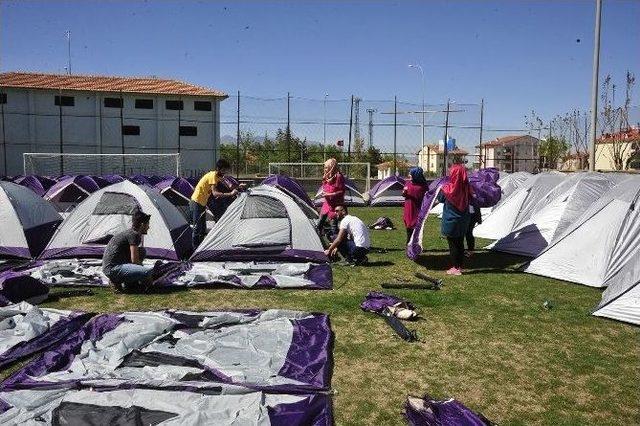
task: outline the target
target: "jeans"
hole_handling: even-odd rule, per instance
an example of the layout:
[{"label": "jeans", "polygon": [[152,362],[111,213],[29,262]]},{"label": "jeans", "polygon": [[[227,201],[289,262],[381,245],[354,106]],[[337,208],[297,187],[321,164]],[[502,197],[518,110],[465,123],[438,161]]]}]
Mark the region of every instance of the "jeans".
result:
[{"label": "jeans", "polygon": [[189,204],[191,212],[192,238],[193,248],[197,248],[204,238],[206,231],[206,218],[205,207],[194,201],[190,200]]},{"label": "jeans", "polygon": [[451,259],[454,267],[462,268],[463,264],[464,254],[464,237],[455,238],[451,237],[447,237]]},{"label": "jeans", "polygon": [[127,263],[113,266],[108,276],[113,283],[129,285],[135,285],[142,281],[143,281],[150,277],[152,272],[153,268],[146,267],[136,264]]},{"label": "jeans", "polygon": [[364,247],[358,247],[352,240],[348,240],[344,239],[338,247],[338,250],[343,257],[347,260],[351,260],[356,262],[363,260],[369,252],[369,249]]}]

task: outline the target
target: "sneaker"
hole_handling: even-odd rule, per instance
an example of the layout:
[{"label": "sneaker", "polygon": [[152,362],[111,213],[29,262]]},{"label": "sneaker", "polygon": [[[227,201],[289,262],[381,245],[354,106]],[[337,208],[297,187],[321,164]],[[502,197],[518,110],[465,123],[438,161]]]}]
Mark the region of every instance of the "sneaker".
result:
[{"label": "sneaker", "polygon": [[460,269],[455,267],[451,267],[450,269],[446,271],[447,276],[448,275],[452,275],[457,276],[462,275],[462,273]]}]

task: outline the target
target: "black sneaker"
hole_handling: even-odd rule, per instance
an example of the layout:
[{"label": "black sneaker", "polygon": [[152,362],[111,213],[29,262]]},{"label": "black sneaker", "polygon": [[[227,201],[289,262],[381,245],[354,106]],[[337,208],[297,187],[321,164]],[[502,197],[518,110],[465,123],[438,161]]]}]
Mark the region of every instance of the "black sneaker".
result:
[{"label": "black sneaker", "polygon": [[354,261],[354,264],[357,265],[363,265],[368,264],[369,260],[367,256],[365,256],[361,258]]}]

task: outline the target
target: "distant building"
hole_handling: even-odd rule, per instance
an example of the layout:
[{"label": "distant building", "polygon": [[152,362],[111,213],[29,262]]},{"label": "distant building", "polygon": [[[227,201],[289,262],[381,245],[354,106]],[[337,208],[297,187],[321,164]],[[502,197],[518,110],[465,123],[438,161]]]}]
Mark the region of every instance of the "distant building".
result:
[{"label": "distant building", "polygon": [[[417,153],[418,157],[418,162],[425,172],[437,175],[441,174],[444,163],[444,143],[441,139],[438,144],[427,145]],[[447,146],[447,170],[452,164],[463,163],[467,163],[467,158],[468,152],[465,150],[457,147],[455,143],[455,139],[449,138]]]},{"label": "distant building", "polygon": [[566,156],[559,165],[558,169],[561,171],[577,171],[584,170],[588,169],[589,159],[589,153],[575,153]]},{"label": "distant building", "polygon": [[103,153],[181,153],[183,175],[198,174],[211,169],[217,159],[220,140],[220,102],[228,97],[224,92],[170,79],[102,76],[64,75],[37,73],[9,72],[0,74],[0,144],[0,175],[15,175],[23,172],[23,152]]},{"label": "distant building", "polygon": [[[394,167],[394,163],[395,162],[391,161],[381,163],[376,166],[378,170],[377,177],[381,180],[394,175],[393,169]],[[400,176],[407,176],[409,169],[413,166],[404,160],[397,160],[396,162],[397,174]]]},{"label": "distant building", "polygon": [[621,170],[640,170],[640,127],[630,127],[629,129],[613,134],[606,134],[596,140],[596,160],[595,169],[604,171],[611,170],[617,170],[615,166],[615,157],[621,158]]},{"label": "distant building", "polygon": [[501,171],[508,172],[514,172],[521,171],[534,172],[538,171],[540,162],[538,149],[541,141],[539,139],[529,135],[514,135],[499,138],[487,142],[483,142],[480,148],[480,155],[483,163],[483,167],[494,167]]}]

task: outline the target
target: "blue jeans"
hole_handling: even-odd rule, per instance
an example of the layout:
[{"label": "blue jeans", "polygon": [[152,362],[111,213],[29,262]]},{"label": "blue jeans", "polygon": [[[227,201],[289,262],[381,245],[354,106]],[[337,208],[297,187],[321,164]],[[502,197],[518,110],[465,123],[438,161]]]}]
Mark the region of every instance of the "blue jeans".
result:
[{"label": "blue jeans", "polygon": [[189,204],[191,212],[192,237],[193,247],[195,250],[204,238],[206,231],[206,220],[205,207],[194,201],[190,200]]},{"label": "blue jeans", "polygon": [[112,282],[120,284],[121,283],[127,285],[134,285],[149,278],[151,275],[153,268],[146,267],[136,264],[127,263],[127,264],[116,265],[112,267],[108,277]]},{"label": "blue jeans", "polygon": [[338,250],[343,257],[347,260],[351,260],[357,262],[365,258],[369,251],[369,249],[364,247],[359,247],[353,242],[355,241],[344,239],[338,247]]}]

